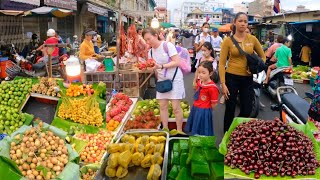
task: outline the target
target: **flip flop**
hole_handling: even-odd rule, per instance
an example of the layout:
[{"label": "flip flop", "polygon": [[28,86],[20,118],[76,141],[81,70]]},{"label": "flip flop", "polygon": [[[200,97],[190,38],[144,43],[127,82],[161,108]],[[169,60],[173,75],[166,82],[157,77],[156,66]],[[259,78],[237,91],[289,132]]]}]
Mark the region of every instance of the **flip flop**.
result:
[{"label": "flip flop", "polygon": [[167,128],[162,128],[162,130],[168,133],[170,133],[170,130]]}]

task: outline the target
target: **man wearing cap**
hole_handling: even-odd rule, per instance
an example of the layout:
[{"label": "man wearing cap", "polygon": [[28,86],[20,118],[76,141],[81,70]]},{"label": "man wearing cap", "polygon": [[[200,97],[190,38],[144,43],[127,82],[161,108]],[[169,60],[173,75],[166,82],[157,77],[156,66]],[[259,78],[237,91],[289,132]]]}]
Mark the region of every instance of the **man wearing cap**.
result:
[{"label": "man wearing cap", "polygon": [[220,46],[222,42],[222,38],[220,37],[218,33],[218,29],[217,28],[213,28],[212,35],[212,40],[213,48],[220,48]]}]

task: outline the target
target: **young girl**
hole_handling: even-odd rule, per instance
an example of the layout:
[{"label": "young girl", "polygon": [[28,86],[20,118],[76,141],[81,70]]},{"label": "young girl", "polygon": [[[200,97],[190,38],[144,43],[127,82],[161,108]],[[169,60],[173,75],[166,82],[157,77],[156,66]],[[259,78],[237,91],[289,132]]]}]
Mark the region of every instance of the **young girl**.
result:
[{"label": "young girl", "polygon": [[197,90],[194,96],[194,101],[193,106],[186,125],[185,130],[187,133],[191,133],[193,135],[197,134],[199,135],[214,136],[213,127],[213,121],[212,117],[213,117],[212,109],[217,105],[219,92],[218,88],[212,80],[215,72],[212,65],[212,62],[208,61],[204,61],[199,64],[198,71],[199,80],[197,81],[196,90]]},{"label": "young girl", "polygon": [[[201,49],[202,53],[203,56],[198,60],[196,65],[195,66],[197,69],[199,65],[199,64],[204,61],[207,61],[212,62],[212,65],[215,72],[216,72],[217,68],[217,62],[214,58],[214,50],[210,42],[205,42]],[[193,82],[195,88],[196,84],[196,83],[199,78],[198,75],[198,71],[196,71],[195,74],[194,80]]]}]

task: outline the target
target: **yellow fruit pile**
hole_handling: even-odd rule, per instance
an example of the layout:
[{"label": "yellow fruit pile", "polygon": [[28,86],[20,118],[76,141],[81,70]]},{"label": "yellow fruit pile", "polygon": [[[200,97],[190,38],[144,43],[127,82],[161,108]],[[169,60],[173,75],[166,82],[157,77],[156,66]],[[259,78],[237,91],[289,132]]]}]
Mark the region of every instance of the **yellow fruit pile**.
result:
[{"label": "yellow fruit pile", "polygon": [[101,127],[103,122],[103,118],[98,103],[95,103],[94,106],[89,108],[87,105],[90,98],[91,97],[85,97],[87,98],[79,99],[70,99],[70,105],[65,101],[63,101],[59,108],[58,112],[58,116],[61,118],[66,119],[70,119],[75,122],[87,125],[92,125],[96,126]]}]

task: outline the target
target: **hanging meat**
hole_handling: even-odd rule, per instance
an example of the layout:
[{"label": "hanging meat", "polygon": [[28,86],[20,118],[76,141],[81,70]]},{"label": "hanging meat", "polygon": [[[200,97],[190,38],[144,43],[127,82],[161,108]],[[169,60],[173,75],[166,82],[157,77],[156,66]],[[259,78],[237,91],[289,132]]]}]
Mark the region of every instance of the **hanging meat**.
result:
[{"label": "hanging meat", "polygon": [[128,52],[134,56],[137,56],[138,52],[137,51],[138,36],[135,25],[133,24],[129,27],[128,32]]},{"label": "hanging meat", "polygon": [[127,38],[125,34],[125,31],[123,26],[121,26],[120,29],[120,57],[123,57],[125,53],[126,52],[128,47],[127,42]]}]

